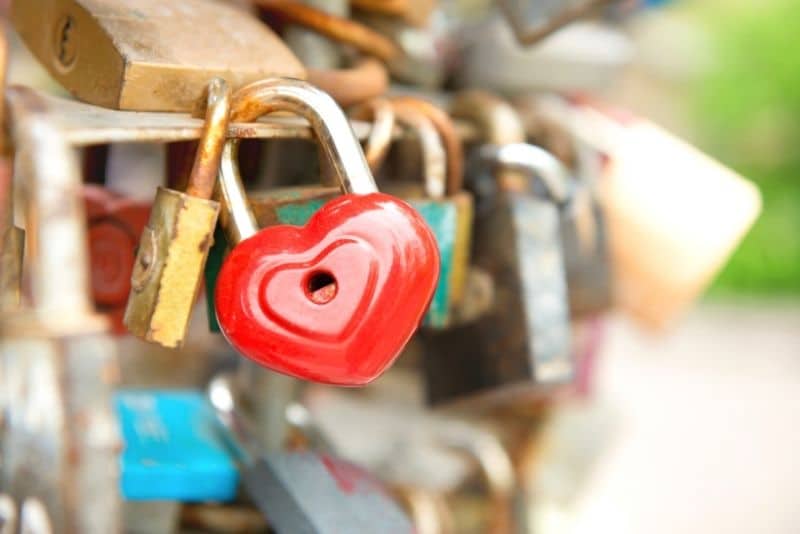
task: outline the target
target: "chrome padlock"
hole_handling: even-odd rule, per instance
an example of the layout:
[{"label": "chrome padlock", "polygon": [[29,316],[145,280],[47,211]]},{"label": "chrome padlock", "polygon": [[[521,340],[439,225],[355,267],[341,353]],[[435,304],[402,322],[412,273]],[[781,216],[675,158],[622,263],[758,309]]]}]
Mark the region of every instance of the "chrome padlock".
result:
[{"label": "chrome padlock", "polygon": [[226,138],[230,107],[230,92],[224,79],[215,79],[208,85],[206,123],[185,193],[161,187],[157,192],[148,223],[143,231],[131,279],[131,288],[123,321],[130,332],[146,340],[168,347],[178,347],[183,344],[203,275],[219,212],[219,203],[212,199],[223,146]]},{"label": "chrome padlock", "polygon": [[48,519],[54,533],[111,533],[120,531],[118,473],[119,436],[111,408],[111,393],[118,375],[113,341],[108,335],[108,320],[94,312],[90,292],[85,216],[80,196],[81,184],[75,155],[65,142],[61,131],[49,122],[41,104],[20,97],[13,88],[7,92],[13,126],[17,174],[25,201],[26,226],[29,245],[27,271],[30,292],[19,310],[1,317],[0,356],[3,426],[0,486],[22,506],[22,524],[35,508],[42,522]]}]

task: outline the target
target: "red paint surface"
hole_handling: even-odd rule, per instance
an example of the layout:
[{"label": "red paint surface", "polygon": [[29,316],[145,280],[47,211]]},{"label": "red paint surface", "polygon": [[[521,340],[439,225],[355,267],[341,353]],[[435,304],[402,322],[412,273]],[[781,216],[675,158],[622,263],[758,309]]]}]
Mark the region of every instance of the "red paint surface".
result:
[{"label": "red paint surface", "polygon": [[122,321],[130,289],[130,281],[135,260],[135,252],[142,232],[149,218],[150,204],[124,197],[99,186],[84,185],[82,192],[87,214],[92,297],[99,311],[109,318],[114,333],[123,334],[127,332]]},{"label": "red paint surface", "polygon": [[336,482],[339,489],[344,493],[349,494],[353,494],[359,491],[367,493],[379,493],[389,499],[392,498],[386,490],[382,483],[370,472],[352,463],[333,457],[326,455],[320,455],[320,459],[324,466],[331,476]]},{"label": "red paint surface", "polygon": [[[239,244],[228,256],[219,273],[215,296],[217,317],[222,331],[233,347],[245,356],[273,370],[303,379],[338,385],[353,386],[367,384],[391,365],[420,323],[434,292],[439,273],[439,257],[435,239],[421,216],[406,203],[389,195],[375,193],[367,195],[343,195],[328,203],[313,216],[305,227],[282,225],[267,228]],[[309,295],[307,281],[316,272],[328,272],[335,278],[336,292],[328,302],[320,303]]]}]

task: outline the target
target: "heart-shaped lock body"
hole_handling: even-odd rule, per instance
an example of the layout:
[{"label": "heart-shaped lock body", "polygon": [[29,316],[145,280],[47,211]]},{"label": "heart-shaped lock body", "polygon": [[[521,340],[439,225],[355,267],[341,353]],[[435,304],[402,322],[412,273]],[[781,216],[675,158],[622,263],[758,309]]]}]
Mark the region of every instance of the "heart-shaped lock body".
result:
[{"label": "heart-shaped lock body", "polygon": [[435,238],[421,216],[405,202],[385,194],[374,193],[365,195],[346,194],[327,203],[302,227],[283,225],[269,227],[240,242],[227,257],[218,277],[215,298],[217,319],[228,341],[241,353],[271,369],[300,378],[338,385],[363,385],[374,379],[392,364],[419,324],[435,290],[440,266]]}]

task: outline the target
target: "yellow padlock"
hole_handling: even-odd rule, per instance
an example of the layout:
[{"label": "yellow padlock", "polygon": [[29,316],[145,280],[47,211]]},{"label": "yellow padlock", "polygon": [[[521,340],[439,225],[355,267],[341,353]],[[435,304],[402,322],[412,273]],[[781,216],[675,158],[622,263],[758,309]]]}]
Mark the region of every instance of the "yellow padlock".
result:
[{"label": "yellow padlock", "polygon": [[226,138],[230,106],[230,90],[222,79],[214,79],[208,84],[207,114],[203,133],[185,193],[159,187],[147,226],[142,235],[133,271],[131,289],[124,317],[125,326],[138,337],[169,347],[178,347],[182,345],[200,285],[220,209],[219,203],[210,199],[213,194],[222,150]]}]

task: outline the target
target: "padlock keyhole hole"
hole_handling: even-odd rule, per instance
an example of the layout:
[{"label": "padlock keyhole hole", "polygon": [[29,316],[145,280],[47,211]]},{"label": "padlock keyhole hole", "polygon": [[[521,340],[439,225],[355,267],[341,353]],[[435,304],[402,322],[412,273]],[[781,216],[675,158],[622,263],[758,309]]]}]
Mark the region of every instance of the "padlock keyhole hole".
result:
[{"label": "padlock keyhole hole", "polygon": [[329,271],[315,271],[308,276],[306,280],[305,287],[306,294],[311,301],[317,304],[325,304],[331,301],[336,295],[338,288],[337,282],[334,276]]}]

